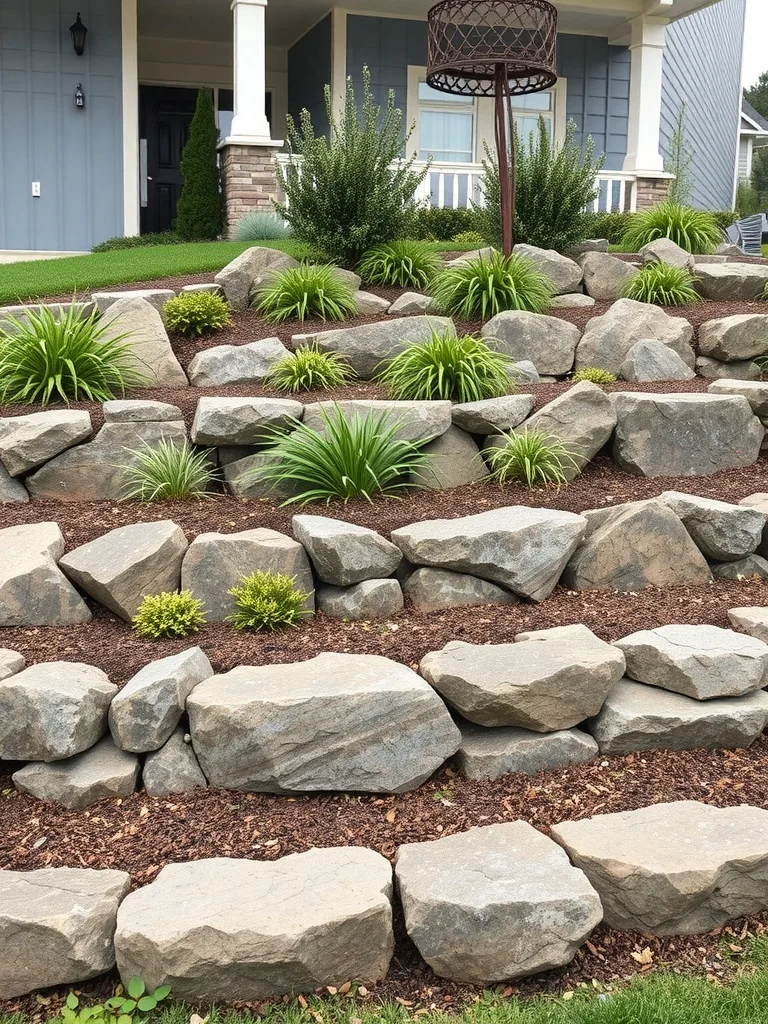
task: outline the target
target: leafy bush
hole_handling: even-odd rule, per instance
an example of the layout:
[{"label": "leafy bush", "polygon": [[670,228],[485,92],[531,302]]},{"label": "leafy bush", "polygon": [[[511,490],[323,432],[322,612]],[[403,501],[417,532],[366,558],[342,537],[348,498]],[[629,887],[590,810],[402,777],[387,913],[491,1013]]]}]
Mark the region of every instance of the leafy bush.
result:
[{"label": "leafy bush", "polygon": [[456,235],[452,240],[456,244],[478,249],[485,246],[485,241],[482,235],[475,231],[464,231]]},{"label": "leafy bush", "polygon": [[663,306],[679,306],[700,300],[694,286],[695,279],[688,270],[661,262],[646,265],[640,269],[637,275],[629,279],[623,289],[625,297],[647,303]]},{"label": "leafy bush", "polygon": [[619,245],[636,216],[633,212],[612,211],[610,212],[587,212],[583,229],[585,238],[606,239],[613,245]]},{"label": "leafy bush", "polygon": [[301,321],[311,318],[339,321],[357,312],[356,298],[350,287],[336,275],[336,266],[328,265],[305,264],[276,273],[257,291],[253,305],[269,323],[279,323],[293,319]]},{"label": "leafy bush", "polygon": [[622,248],[628,252],[637,252],[645,245],[660,238],[669,238],[687,252],[701,254],[711,253],[723,238],[717,220],[712,213],[669,202],[665,202],[636,214],[621,241]]},{"label": "leafy bush", "polygon": [[343,386],[351,382],[355,376],[354,371],[338,354],[321,352],[316,345],[299,347],[290,357],[281,361],[270,372],[265,381],[267,385],[277,390],[295,393],[303,391],[318,390],[327,390]]},{"label": "leafy bush", "polygon": [[155,447],[146,444],[141,450],[126,449],[137,461],[123,467],[125,484],[124,500],[136,500],[147,502],[161,500],[203,498],[214,476],[206,451],[194,451],[185,440],[182,446],[169,439],[162,439]]},{"label": "leafy bush", "polygon": [[109,998],[103,1003],[81,1008],[78,997],[71,991],[59,1013],[63,1024],[132,1024],[136,1015],[150,1013],[156,1009],[159,1004],[167,998],[171,990],[169,986],[161,986],[148,993],[143,979],[133,978],[128,982],[127,991],[119,985],[114,996]]},{"label": "leafy bush", "polygon": [[0,330],[0,401],[48,404],[51,400],[75,401],[84,399],[103,402],[124,394],[128,388],[142,386],[148,378],[136,366],[136,358],[127,342],[130,333],[107,337],[109,323],[100,321],[97,311],[84,318],[74,303],[57,318],[49,308],[29,308],[21,318],[6,316],[11,326],[7,332]]},{"label": "leafy bush", "polygon": [[363,104],[358,110],[352,82],[348,79],[345,107],[339,119],[334,116],[330,87],[325,88],[325,103],[330,132],[330,143],[323,134],[316,137],[308,111],[302,111],[299,129],[289,117],[287,139],[291,159],[287,167],[278,169],[278,179],[288,199],[285,205],[276,204],[278,211],[290,224],[297,239],[307,243],[326,258],[353,266],[370,247],[405,236],[405,229],[415,210],[414,196],[427,171],[418,173],[413,170],[414,157],[403,162],[400,158],[403,147],[402,112],[396,108],[394,91],[390,91],[384,112],[374,101],[368,68],[363,68]]},{"label": "leafy bush", "polygon": [[291,482],[301,489],[300,493],[283,503],[304,505],[318,500],[328,503],[337,497],[346,502],[354,498],[363,498],[371,503],[374,495],[392,495],[402,488],[415,485],[408,477],[418,474],[427,459],[414,443],[396,438],[400,425],[382,413],[368,412],[365,416],[357,415],[348,420],[336,405],[332,413],[321,409],[325,429],[321,433],[298,421],[289,433],[274,433],[272,445],[266,451],[275,461],[256,471],[257,478],[277,485]]},{"label": "leafy bush", "polygon": [[303,607],[309,595],[298,590],[296,586],[296,578],[268,571],[260,571],[242,578],[239,584],[227,592],[235,599],[236,611],[226,618],[236,629],[268,630],[273,631],[281,627],[296,626],[303,615],[307,614]]},{"label": "leafy bush", "polygon": [[95,253],[102,253],[112,251],[119,251],[149,246],[169,244],[180,244],[182,240],[176,232],[167,231],[158,233],[149,233],[133,236],[116,236],[94,246],[91,251]]},{"label": "leafy bush", "polygon": [[358,267],[358,271],[364,281],[374,285],[425,289],[441,267],[441,261],[426,243],[413,240],[402,240],[376,246],[366,252]]},{"label": "leafy bush", "polygon": [[617,379],[615,375],[609,371],[596,367],[584,367],[574,372],[572,379],[575,382],[588,381],[600,385],[605,385],[615,383]]},{"label": "leafy bush", "polygon": [[234,238],[238,241],[255,241],[284,239],[291,236],[291,230],[283,218],[273,211],[265,210],[259,210],[247,214],[239,220],[234,231]]},{"label": "leafy bush", "polygon": [[133,630],[140,636],[150,639],[181,638],[198,631],[206,621],[202,602],[194,597],[189,590],[179,592],[165,592],[144,597],[132,621]]},{"label": "leafy bush", "polygon": [[448,241],[455,238],[458,233],[477,230],[477,219],[473,210],[457,208],[419,207],[412,219],[413,233],[417,238],[432,241]]},{"label": "leafy bush", "polygon": [[446,313],[466,320],[489,319],[502,310],[522,310],[539,313],[546,311],[554,291],[552,283],[528,258],[518,255],[507,257],[496,251],[491,257],[475,257],[444,269],[433,282],[432,293],[436,306]]},{"label": "leafy bush", "polygon": [[183,240],[215,240],[220,235],[222,227],[222,201],[217,148],[219,140],[211,90],[204,88],[198,91],[196,110],[190,125],[188,140],[183,151],[180,165],[184,182],[177,206],[176,231]]},{"label": "leafy bush", "polygon": [[[539,117],[537,133],[528,140],[522,139],[516,127],[517,159],[514,236],[516,242],[562,251],[585,238],[588,219],[586,209],[597,197],[596,177],[603,165],[603,157],[595,160],[593,140],[590,136],[582,149],[577,139],[577,126],[571,121],[567,124],[565,139],[560,147],[553,142],[544,119]],[[484,161],[483,202],[475,205],[478,231],[492,244],[499,246],[501,242],[501,194],[498,164],[486,145],[486,157]]]},{"label": "leafy bush", "polygon": [[392,359],[377,378],[386,385],[395,400],[451,400],[464,403],[509,394],[514,388],[508,370],[511,363],[510,358],[492,349],[485,341],[469,335],[457,338],[449,334],[440,334],[431,327],[431,336],[427,342],[410,344]]},{"label": "leafy bush", "polygon": [[510,434],[504,445],[486,450],[486,457],[493,476],[502,485],[514,481],[525,482],[529,488],[539,485],[549,486],[554,485],[559,486],[567,482],[566,468],[579,468],[572,451],[556,436],[538,429],[527,429],[517,433]]},{"label": "leafy bush", "polygon": [[[737,213],[732,210],[710,211],[712,217],[714,217],[719,227],[723,233],[734,224],[735,220],[743,216],[749,215],[746,211],[742,211],[737,204]],[[718,238],[718,245],[726,241],[725,237]],[[761,212],[762,208],[762,204],[758,204],[758,209],[753,212]]]},{"label": "leafy bush", "polygon": [[210,292],[190,292],[181,294],[166,302],[163,308],[163,316],[168,330],[178,332],[188,337],[194,337],[220,330],[232,324],[228,305],[220,295]]}]

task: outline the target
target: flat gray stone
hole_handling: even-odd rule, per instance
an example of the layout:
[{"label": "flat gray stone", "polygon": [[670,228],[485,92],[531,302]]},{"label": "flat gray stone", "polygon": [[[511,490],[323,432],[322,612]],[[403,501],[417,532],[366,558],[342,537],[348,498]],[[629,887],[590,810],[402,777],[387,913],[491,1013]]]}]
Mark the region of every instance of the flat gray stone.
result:
[{"label": "flat gray stone", "polygon": [[317,609],[328,617],[352,621],[374,621],[388,618],[401,612],[404,606],[403,593],[399,583],[396,579],[371,579],[346,587],[324,585],[319,588],[316,595]]},{"label": "flat gray stone", "polygon": [[214,281],[223,291],[226,299],[232,310],[248,309],[255,289],[278,272],[297,267],[299,263],[294,258],[283,252],[262,246],[255,246],[246,250],[232,261],[215,276]]},{"label": "flat gray stone", "polygon": [[511,772],[533,775],[540,771],[550,771],[592,760],[598,753],[597,743],[587,733],[575,728],[543,734],[520,728],[486,728],[461,721],[461,745],[456,756],[456,761],[463,776],[474,779],[492,779]]},{"label": "flat gray stone", "polygon": [[91,614],[83,599],[56,565],[65,549],[65,541],[58,524],[50,522],[16,526],[0,529],[0,626],[66,626],[90,621]]},{"label": "flat gray stone", "polygon": [[186,699],[197,685],[214,674],[208,658],[198,646],[185,651],[150,663],[133,676],[114,698],[109,709],[109,726],[115,743],[123,750],[138,753],[150,752],[161,748],[174,732],[185,709]]},{"label": "flat gray stone", "polygon": [[734,300],[753,301],[760,299],[768,281],[768,265],[729,262],[724,265],[714,265],[696,264],[697,289],[704,298],[716,301],[730,301]]},{"label": "flat gray stone", "polygon": [[263,383],[273,368],[291,357],[291,353],[277,337],[257,341],[244,345],[221,345],[200,351],[190,363],[187,370],[190,382],[194,387],[208,387],[255,383]]},{"label": "flat gray stone", "polygon": [[623,363],[629,351],[636,343],[645,339],[657,339],[675,351],[688,366],[693,368],[695,360],[693,345],[693,328],[686,319],[669,315],[657,306],[628,299],[618,299],[603,316],[593,317],[587,324],[576,352],[576,368],[597,367],[619,375]]},{"label": "flat gray stone", "polygon": [[147,794],[154,798],[164,797],[172,794],[189,792],[197,788],[204,788],[208,785],[190,743],[185,741],[185,734],[181,728],[177,728],[161,748],[147,754],[142,773],[142,780]]},{"label": "flat gray stone", "polygon": [[281,793],[323,791],[404,792],[418,787],[459,748],[459,733],[442,701],[428,683],[407,667],[378,656],[324,653],[299,664],[275,664],[258,667],[243,666],[200,684],[187,700],[193,746],[210,785],[253,792]]},{"label": "flat gray stone", "polygon": [[0,961],[0,999],[8,1000],[51,987],[76,984],[110,971],[115,963],[113,941],[118,905],[131,889],[130,875],[122,871],[58,867],[22,872],[3,870],[0,874],[0,946],[8,953]]},{"label": "flat gray stone", "polygon": [[153,522],[133,524],[110,531],[98,538],[69,552],[59,560],[61,567],[68,577],[90,596],[123,619],[131,621],[145,596],[178,590],[183,556],[188,546],[185,535],[178,525],[169,520]]},{"label": "flat gray stone", "polygon": [[275,430],[292,428],[294,421],[302,418],[304,408],[299,401],[280,398],[247,398],[203,397],[198,402],[191,430],[191,440],[197,445],[259,445],[270,441]]},{"label": "flat gray stone", "polygon": [[320,580],[337,587],[345,587],[371,579],[384,579],[394,574],[402,561],[402,554],[399,548],[373,530],[351,523],[322,516],[306,515],[295,515],[292,521],[293,536],[305,549]]},{"label": "flat gray stone", "polygon": [[483,338],[497,342],[493,347],[515,361],[528,360],[534,364],[539,374],[560,375],[568,373],[573,366],[576,348],[582,334],[576,326],[563,319],[524,311],[502,311],[486,323],[483,329]]},{"label": "flat gray stone", "polygon": [[757,578],[768,581],[768,560],[759,555],[753,554],[738,560],[720,563],[711,563],[713,577],[721,579],[742,580]]},{"label": "flat gray stone", "polygon": [[720,561],[735,561],[753,553],[761,543],[762,534],[768,520],[768,515],[758,510],[676,491],[662,492],[658,500],[669,507],[681,520],[696,544],[707,558]]},{"label": "flat gray stone", "polygon": [[431,568],[420,568],[409,575],[403,586],[404,594],[418,612],[428,612],[444,610],[457,607],[516,604],[518,600],[512,593],[495,584],[471,575],[446,570]]},{"label": "flat gray stone", "polygon": [[624,673],[624,658],[620,651],[596,637],[586,626],[573,626],[552,636],[506,644],[475,645],[457,641],[447,644],[443,650],[429,653],[421,661],[419,671],[450,705],[469,721],[486,727],[513,726],[541,733],[567,729],[598,713],[608,693]]},{"label": "flat gray stone", "polygon": [[104,423],[182,422],[183,418],[180,408],[174,405],[159,401],[144,399],[106,401],[103,406]]},{"label": "flat gray stone", "polygon": [[26,661],[24,656],[12,650],[5,648],[0,648],[0,682],[21,671],[25,667]]},{"label": "flat gray stone", "polygon": [[93,292],[91,298],[102,315],[117,302],[126,299],[143,299],[160,312],[168,301],[175,297],[175,291],[168,289],[135,289],[110,292]]},{"label": "flat gray stone", "polygon": [[349,422],[356,417],[363,419],[367,416],[380,417],[387,426],[399,425],[394,435],[397,439],[422,444],[440,436],[450,428],[452,407],[450,401],[402,401],[350,399],[336,402],[327,401],[309,404],[304,407],[304,424],[314,430],[323,433],[327,429],[324,415],[335,422],[339,414]]},{"label": "flat gray stone", "polygon": [[243,578],[257,572],[272,572],[294,577],[297,590],[309,594],[303,608],[310,614],[314,609],[313,580],[310,564],[302,544],[274,530],[259,528],[231,534],[206,533],[198,535],[189,547],[183,562],[181,573],[181,589],[190,592],[203,603],[207,620],[216,622],[223,621],[236,610],[235,598],[227,592],[240,584]]},{"label": "flat gray stone", "polygon": [[105,329],[101,339],[105,342],[125,335],[123,340],[133,357],[133,367],[144,376],[144,387],[183,387],[188,385],[188,380],[172,348],[160,313],[145,297],[119,297],[110,307],[102,319]]},{"label": "flat gray stone", "polygon": [[213,283],[204,283],[185,285],[180,289],[180,293],[208,293],[218,295],[223,297],[224,293],[220,285]]},{"label": "flat gray stone", "polygon": [[373,378],[386,362],[412,343],[422,344],[430,339],[433,332],[455,336],[452,320],[441,316],[431,315],[427,316],[411,316],[368,324],[319,332],[313,338],[321,352],[336,352],[347,361],[362,379]]},{"label": "flat gray stone", "polygon": [[596,300],[590,296],[579,292],[574,292],[576,293],[553,296],[549,304],[550,310],[554,309],[575,308],[588,308],[596,305]]},{"label": "flat gray stone", "polygon": [[768,314],[738,314],[704,322],[699,327],[699,353],[727,363],[742,360],[749,360],[768,354]]},{"label": "flat gray stone", "polygon": [[669,238],[663,237],[654,240],[640,248],[639,253],[644,264],[663,264],[690,271],[694,268],[696,257],[679,246]]},{"label": "flat gray stone", "polygon": [[754,606],[736,608],[728,610],[728,616],[733,628],[768,644],[768,607]]},{"label": "flat gray stone", "polygon": [[370,292],[358,290],[354,295],[358,315],[371,315],[379,313],[388,313],[390,310],[390,304],[389,300],[381,297]]},{"label": "flat gray stone", "polygon": [[574,259],[587,252],[608,252],[610,243],[606,237],[601,239],[586,239],[580,242],[573,244],[567,251],[567,255]]},{"label": "flat gray stone", "polygon": [[104,672],[95,667],[80,663],[57,661],[37,664],[16,672],[0,681],[0,758],[21,761],[59,761],[86,750],[106,733],[108,706],[118,690]]},{"label": "flat gray stone", "polygon": [[108,735],[88,750],[65,760],[53,763],[31,762],[13,774],[12,781],[18,791],[42,800],[58,804],[69,810],[82,810],[104,799],[130,796],[136,789],[140,772],[139,760],[136,755],[121,751]]},{"label": "flat gray stone", "polygon": [[4,465],[0,464],[0,504],[7,503],[29,503],[30,497],[25,485],[20,481],[11,477]]},{"label": "flat gray stone", "polygon": [[455,570],[501,584],[519,596],[538,601],[544,600],[554,588],[565,566],[584,535],[586,523],[582,517],[566,512],[522,506],[513,506],[451,520],[428,520],[394,530],[390,537],[412,564]]},{"label": "flat gray stone", "polygon": [[588,252],[577,258],[583,273],[584,288],[587,294],[599,301],[615,302],[621,298],[628,281],[637,276],[639,270],[631,264],[608,253],[598,252]]},{"label": "flat gray stone", "polygon": [[701,748],[718,749],[739,749],[749,747],[763,731],[768,721],[768,693],[757,691],[744,696],[701,701],[625,679],[619,682],[609,694],[600,713],[588,723],[589,730],[596,740],[602,753],[622,754],[646,750],[685,750]]},{"label": "flat gray stone", "polygon": [[563,474],[566,480],[573,480],[579,473],[609,441],[616,425],[616,414],[610,399],[601,387],[589,381],[580,381],[559,396],[536,411],[525,423],[521,429],[540,430],[560,440],[570,452],[574,463],[568,462],[563,465]]},{"label": "flat gray stone", "polygon": [[407,931],[420,953],[437,975],[466,983],[480,984],[518,978],[567,964],[603,917],[599,897],[582,872],[571,865],[561,848],[526,822],[520,821],[475,828],[436,841],[401,845],[396,858],[396,876]]},{"label": "flat gray stone", "polygon": [[392,867],[378,852],[358,847],[338,847],[289,855],[272,862],[221,858],[166,865],[151,884],[132,892],[121,905],[114,941],[118,967],[124,983],[140,975],[150,990],[160,984],[170,984],[176,998],[193,1002],[253,1001],[340,985],[352,978],[369,984],[385,978],[394,947],[392,929]]},{"label": "flat gray stone", "polygon": [[455,426],[451,425],[444,433],[424,446],[422,450],[428,461],[413,477],[424,488],[434,490],[443,490],[478,483],[487,479],[490,474],[487,466],[475,441],[469,434]]},{"label": "flat gray stone", "polygon": [[91,419],[89,412],[70,410],[55,410],[10,417],[0,418],[0,459],[11,477],[20,476],[47,462],[67,449],[90,438],[92,433]]},{"label": "flat gray stone", "polygon": [[700,355],[696,360],[696,371],[698,375],[706,379],[715,380],[726,378],[735,380],[756,381],[761,379],[762,371],[758,363],[748,360],[733,362],[724,362]]},{"label": "flat gray stone", "polygon": [[452,420],[454,425],[472,434],[487,435],[507,432],[520,425],[531,412],[534,402],[533,396],[528,394],[505,396],[473,402],[456,404],[452,408]]},{"label": "flat gray stone", "polygon": [[539,372],[533,363],[529,360],[517,360],[508,366],[508,373],[510,380],[517,384],[524,383],[539,383],[541,379]]},{"label": "flat gray stone", "polygon": [[635,343],[629,350],[620,368],[620,377],[629,382],[651,382],[667,380],[687,380],[695,378],[696,373],[674,350],[660,341],[653,339],[644,339]]},{"label": "flat gray stone", "polygon": [[528,244],[518,243],[513,248],[513,254],[523,257],[528,260],[549,279],[556,295],[569,294],[577,291],[582,284],[583,272],[578,262],[552,249],[545,249]]},{"label": "flat gray stone", "polygon": [[762,419],[768,418],[768,382],[756,381],[737,381],[730,379],[718,379],[708,386],[707,390],[710,394],[733,395],[741,395],[746,398],[755,415]]},{"label": "flat gray stone", "polygon": [[430,296],[415,292],[405,292],[388,307],[388,314],[396,316],[404,316],[412,314],[426,313],[432,310],[433,306],[433,300]]},{"label": "flat gray stone", "polygon": [[768,905],[768,810],[745,806],[720,808],[693,801],[679,801],[554,825],[551,836],[563,846],[574,864],[583,870],[600,895],[607,924],[613,928],[638,930],[645,934],[664,935],[709,933],[729,920],[762,912]]},{"label": "flat gray stone", "polygon": [[258,452],[224,464],[223,469],[224,480],[229,491],[237,497],[249,499],[267,499],[278,503],[301,493],[303,485],[284,479],[276,482],[265,480],[262,474],[265,469],[280,462],[280,457]]}]

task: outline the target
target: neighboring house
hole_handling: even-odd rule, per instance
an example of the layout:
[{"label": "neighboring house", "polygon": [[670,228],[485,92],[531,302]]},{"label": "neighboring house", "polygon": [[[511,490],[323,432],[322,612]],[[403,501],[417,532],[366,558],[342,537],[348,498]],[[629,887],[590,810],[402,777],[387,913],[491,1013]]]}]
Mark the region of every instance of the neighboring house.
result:
[{"label": "neighboring house", "polygon": [[[464,206],[476,189],[485,140],[493,140],[491,100],[466,101],[435,93],[425,85],[427,0],[344,0],[350,8],[333,8],[330,0],[179,0],[51,0],[0,0],[0,249],[82,250],[109,236],[170,228],[181,185],[179,163],[198,87],[213,88],[222,140],[221,159],[229,228],[246,210],[268,205],[286,117],[307,106],[321,131],[325,125],[323,86],[330,83],[336,110],[342,102],[347,75],[360,87],[362,65],[370,67],[374,88],[383,102],[390,87],[416,129],[411,144],[421,158],[435,158],[422,200]],[[555,0],[559,15],[558,64],[560,80],[551,92],[515,101],[515,114],[524,133],[542,114],[559,140],[569,119],[575,120],[581,138],[592,134],[598,152],[605,152],[599,208],[634,208],[663,198],[670,180],[664,172],[664,152],[679,103],[686,101],[694,159],[691,171],[695,202],[712,207],[732,206],[741,95],[740,77],[745,0]],[[69,32],[79,9],[88,32],[82,56],[76,55]]]},{"label": "neighboring house", "polygon": [[759,114],[757,110],[743,97],[742,104],[739,134],[738,165],[737,175],[739,179],[749,179],[752,171],[752,161],[754,149],[768,146],[768,121]]}]

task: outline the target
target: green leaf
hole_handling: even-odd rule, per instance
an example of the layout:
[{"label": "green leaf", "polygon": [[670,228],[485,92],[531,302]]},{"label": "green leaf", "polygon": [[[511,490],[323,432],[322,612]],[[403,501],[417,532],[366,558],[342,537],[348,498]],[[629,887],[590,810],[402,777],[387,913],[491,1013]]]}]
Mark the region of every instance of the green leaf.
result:
[{"label": "green leaf", "polygon": [[70,992],[66,999],[66,1006],[70,1009],[74,1009],[78,1007],[79,1001],[77,997],[74,993]]},{"label": "green leaf", "polygon": [[156,988],[152,993],[152,997],[158,1002],[164,1000],[169,995],[171,990],[171,986],[167,985],[163,985]]},{"label": "green leaf", "polygon": [[151,996],[143,996],[138,1002],[138,1009],[142,1012],[149,1012],[155,1009],[157,1005],[157,1001]]}]

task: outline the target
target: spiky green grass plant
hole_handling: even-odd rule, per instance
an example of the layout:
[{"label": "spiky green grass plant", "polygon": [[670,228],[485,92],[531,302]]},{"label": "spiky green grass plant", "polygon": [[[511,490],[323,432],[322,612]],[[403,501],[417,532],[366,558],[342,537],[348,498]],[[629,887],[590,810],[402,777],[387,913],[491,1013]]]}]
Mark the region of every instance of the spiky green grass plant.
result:
[{"label": "spiky green grass plant", "polygon": [[530,428],[510,435],[503,445],[488,449],[485,454],[494,479],[502,486],[511,482],[523,482],[530,488],[537,486],[560,486],[568,482],[567,470],[580,470],[573,452],[560,438],[546,431]]},{"label": "spiky green grass plant", "polygon": [[624,297],[647,303],[662,306],[680,306],[699,301],[700,297],[695,289],[695,278],[688,270],[660,262],[644,265],[634,277],[628,279],[623,290]]},{"label": "spiky green grass plant", "polygon": [[669,238],[688,253],[707,254],[713,252],[722,239],[722,233],[714,214],[672,202],[665,202],[635,214],[621,241],[621,248],[627,252],[638,252],[644,245],[661,238]]},{"label": "spiky green grass plant", "polygon": [[146,502],[170,499],[200,499],[204,497],[214,477],[214,472],[210,464],[208,452],[194,449],[185,441],[182,445],[164,437],[155,445],[146,444],[140,449],[125,449],[136,460],[123,467],[124,487],[124,499]]},{"label": "spiky green grass plant", "polygon": [[281,271],[275,274],[257,291],[253,305],[269,323],[280,323],[290,320],[302,321],[312,318],[335,321],[340,321],[356,313],[357,306],[354,294],[349,286],[337,276],[334,265],[304,263],[298,267]]},{"label": "spiky green grass plant", "polygon": [[313,390],[329,390],[347,385],[355,379],[354,371],[338,354],[323,352],[314,344],[297,348],[288,358],[275,365],[266,378],[265,384],[279,391],[294,393]]},{"label": "spiky green grass plant", "polygon": [[417,240],[402,240],[376,246],[365,253],[358,267],[358,271],[364,282],[374,285],[407,288],[425,289],[441,267],[441,262],[431,246]]},{"label": "spiky green grass plant", "polygon": [[466,320],[486,320],[503,311],[513,310],[543,313],[548,309],[554,290],[552,283],[529,258],[514,254],[508,257],[496,251],[491,257],[475,257],[446,268],[435,279],[431,291],[436,304],[443,313]]}]

